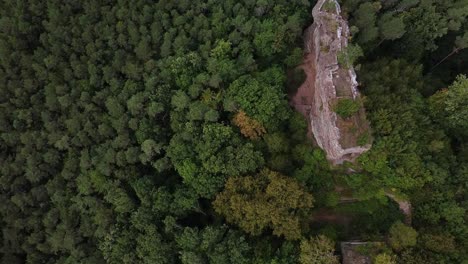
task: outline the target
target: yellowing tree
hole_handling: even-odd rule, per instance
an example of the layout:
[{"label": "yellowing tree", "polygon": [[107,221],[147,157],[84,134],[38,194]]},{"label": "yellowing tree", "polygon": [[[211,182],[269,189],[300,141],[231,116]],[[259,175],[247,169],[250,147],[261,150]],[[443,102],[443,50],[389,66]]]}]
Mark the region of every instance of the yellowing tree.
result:
[{"label": "yellowing tree", "polygon": [[313,204],[313,197],[296,180],[282,175],[276,172],[265,169],[255,176],[235,177],[228,178],[224,191],[218,194],[213,204],[216,211],[226,217],[227,222],[238,224],[245,231],[253,235],[258,235],[268,228],[272,229],[274,235],[280,236],[284,235],[286,239],[290,240],[299,239],[306,218],[309,214]]},{"label": "yellowing tree", "polygon": [[396,257],[393,255],[385,253],[381,253],[376,256],[374,262],[376,264],[395,264],[397,263],[395,259]]},{"label": "yellowing tree", "polygon": [[233,118],[233,122],[236,126],[240,128],[240,132],[246,137],[252,139],[257,139],[267,132],[266,131],[262,124],[258,121],[248,116],[244,111],[240,110]]},{"label": "yellowing tree", "polygon": [[302,240],[300,244],[300,250],[299,262],[302,264],[338,264],[339,262],[338,257],[334,255],[335,248],[334,246],[334,242],[322,234],[318,236],[307,239]]},{"label": "yellowing tree", "polygon": [[405,248],[415,246],[417,242],[417,238],[418,234],[416,230],[411,227],[404,224],[398,221],[392,225],[389,231],[389,234],[388,241],[390,245],[394,250],[399,251],[400,251]]}]

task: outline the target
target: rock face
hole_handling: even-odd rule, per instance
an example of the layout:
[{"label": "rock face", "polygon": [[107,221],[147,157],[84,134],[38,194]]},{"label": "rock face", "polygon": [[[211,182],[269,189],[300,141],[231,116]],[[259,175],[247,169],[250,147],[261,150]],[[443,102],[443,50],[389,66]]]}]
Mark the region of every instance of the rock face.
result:
[{"label": "rock face", "polygon": [[[361,101],[355,72],[352,66],[348,67],[338,64],[338,54],[345,54],[348,45],[349,29],[347,22],[341,16],[340,6],[336,0],[319,0],[312,12],[314,22],[306,31],[304,36],[306,53],[302,68],[306,75],[306,80],[299,88],[297,92],[291,99],[291,104],[309,120],[309,134],[313,134],[316,142],[326,153],[329,160],[335,164],[339,164],[346,160],[351,161],[371,147],[369,127]],[[333,109],[337,102],[344,98],[351,99],[362,106],[352,117],[343,118],[337,115]]]}]

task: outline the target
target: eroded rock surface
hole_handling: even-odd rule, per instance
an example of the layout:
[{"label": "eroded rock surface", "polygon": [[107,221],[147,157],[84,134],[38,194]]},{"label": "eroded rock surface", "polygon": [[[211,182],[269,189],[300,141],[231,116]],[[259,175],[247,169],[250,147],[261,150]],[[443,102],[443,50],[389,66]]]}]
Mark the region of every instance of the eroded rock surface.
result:
[{"label": "eroded rock surface", "polygon": [[351,162],[362,153],[370,149],[370,139],[362,143],[363,136],[369,136],[369,125],[366,119],[363,106],[359,111],[349,118],[342,118],[333,111],[335,103],[342,98],[348,98],[360,103],[360,95],[357,89],[358,85],[353,67],[344,67],[339,65],[337,56],[340,52],[345,51],[348,45],[349,29],[347,22],[341,16],[340,6],[336,0],[319,0],[312,12],[314,22],[306,31],[304,36],[306,53],[302,68],[306,75],[306,79],[291,100],[291,104],[306,117],[309,123],[309,133],[313,135],[319,147],[325,150],[328,159],[335,164],[339,164],[346,160]]}]

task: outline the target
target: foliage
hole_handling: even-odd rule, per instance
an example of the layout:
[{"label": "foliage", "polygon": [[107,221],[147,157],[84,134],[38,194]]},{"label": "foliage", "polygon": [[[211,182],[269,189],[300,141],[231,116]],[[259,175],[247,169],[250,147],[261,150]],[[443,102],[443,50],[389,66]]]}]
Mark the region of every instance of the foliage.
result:
[{"label": "foliage", "polygon": [[435,234],[427,233],[429,234],[424,234],[421,238],[422,242],[423,240],[424,247],[432,251],[442,253],[452,253],[456,251],[457,246],[455,240],[455,239],[452,235],[448,234]]},{"label": "foliage", "polygon": [[335,248],[332,240],[323,235],[318,236],[307,239],[302,240],[300,246],[301,251],[299,259],[299,263],[304,264],[338,264],[339,262],[338,257],[334,255]]},{"label": "foliage", "polygon": [[[429,170],[425,165],[423,153],[426,149],[426,143],[439,138],[440,134],[435,130],[420,130],[421,127],[432,127],[424,112],[424,105],[420,95],[417,90],[422,84],[419,80],[421,72],[418,67],[412,66],[403,61],[395,61],[389,62],[383,61],[365,67],[366,70],[376,67],[383,67],[381,73],[363,75],[365,86],[364,91],[370,100],[366,104],[366,108],[369,112],[368,117],[371,123],[376,139],[370,152],[360,157],[360,161],[364,168],[378,179],[382,180],[385,186],[401,189],[409,189],[424,185],[430,179]],[[414,133],[407,133],[410,129]]]},{"label": "foliage", "polygon": [[362,255],[367,256],[371,259],[375,261],[379,258],[386,260],[390,257],[394,257],[392,253],[391,255],[391,250],[388,249],[384,243],[380,242],[370,242],[359,245],[357,245],[354,250],[358,253]]},{"label": "foliage", "polygon": [[391,247],[397,251],[401,251],[403,249],[407,247],[415,246],[417,241],[417,237],[418,235],[417,231],[410,227],[400,222],[395,222],[391,227],[389,231],[389,235],[388,240]]},{"label": "foliage", "polygon": [[252,139],[257,139],[263,135],[266,131],[264,127],[259,122],[252,118],[248,117],[244,111],[240,110],[234,117],[233,119],[233,123],[240,128],[240,132],[246,137]]},{"label": "foliage", "polygon": [[370,139],[369,132],[365,132],[360,135],[359,136],[357,140],[357,144],[360,146],[363,146],[369,143]]},{"label": "foliage", "polygon": [[304,82],[306,79],[306,75],[303,69],[299,67],[294,69],[289,73],[287,83],[287,90],[289,94],[295,94],[299,88]]},{"label": "foliage", "polygon": [[325,192],[333,189],[333,181],[331,181],[333,174],[327,161],[325,153],[321,150],[313,148],[307,145],[299,145],[294,148],[292,153],[297,160],[301,159],[303,161],[295,170],[293,175],[296,179],[305,184],[314,192]]},{"label": "foliage", "polygon": [[287,103],[282,92],[282,84],[284,83],[285,79],[281,71],[276,68],[271,68],[270,70],[257,74],[259,75],[254,77],[248,76],[242,76],[231,84],[228,89],[227,96],[238,104],[239,108],[243,110],[249,116],[264,124],[267,129],[274,128],[288,117],[290,109],[288,108]]},{"label": "foliage", "polygon": [[250,143],[243,142],[239,136],[234,131],[232,127],[219,124],[208,124],[203,126],[200,134],[192,134],[192,137],[186,140],[181,136],[173,137],[169,145],[168,151],[168,155],[173,163],[175,168],[186,184],[192,187],[196,193],[204,197],[210,197],[220,190],[228,176],[234,176],[253,171],[263,164],[263,158],[260,152],[254,149],[254,146]]},{"label": "foliage", "polygon": [[[349,18],[353,41],[360,45],[366,55],[360,62],[362,66],[358,73],[361,91],[365,96],[366,114],[372,125],[373,137],[373,148],[358,159],[363,171],[353,177],[346,177],[346,181],[361,200],[373,197],[382,197],[384,188],[393,188],[409,195],[413,210],[413,226],[420,234],[420,242],[415,247],[398,252],[398,263],[461,263],[466,257],[466,244],[467,225],[463,217],[466,216],[466,193],[463,182],[467,178],[460,173],[466,165],[465,138],[463,126],[463,111],[459,108],[466,100],[460,87],[452,99],[448,100],[449,87],[456,86],[463,87],[463,77],[454,78],[466,70],[465,46],[466,23],[462,22],[468,14],[468,1],[378,1],[346,0],[341,7]],[[428,242],[427,235],[437,241],[446,240],[447,250]],[[445,109],[450,103],[456,109],[453,113]]]},{"label": "foliage", "polygon": [[322,9],[323,10],[327,12],[334,13],[336,12],[336,5],[334,1],[332,0],[328,0],[323,4]]},{"label": "foliage", "polygon": [[360,5],[354,13],[354,19],[353,24],[359,28],[359,34],[358,39],[359,43],[366,43],[375,40],[378,36],[378,29],[376,25],[376,14],[380,8],[380,2],[365,2]]},{"label": "foliage", "polygon": [[404,20],[402,16],[394,16],[390,13],[387,13],[383,14],[379,21],[379,26],[381,38],[384,40],[393,40],[401,38],[405,33],[406,31],[406,26],[404,22]]},{"label": "foliage", "polygon": [[370,198],[366,197],[364,201],[359,201],[352,203],[340,203],[333,209],[338,215],[350,217],[349,230],[343,231],[347,237],[362,237],[370,239],[370,241],[377,239],[381,240],[395,221],[402,221],[404,218],[399,209],[397,204],[385,200],[385,198]]},{"label": "foliage", "polygon": [[360,46],[358,45],[353,44],[349,44],[345,49],[340,50],[337,54],[337,59],[340,66],[346,69],[350,68],[355,64],[356,60],[363,56],[363,52]]},{"label": "foliage", "polygon": [[278,239],[270,237],[265,237],[257,240],[255,244],[254,261],[251,263],[258,264],[274,264],[278,263],[285,264],[294,264],[298,263],[299,247],[296,242],[289,241],[285,241],[277,245],[274,245],[278,243],[270,243]]},{"label": "foliage", "polygon": [[356,113],[358,112],[361,107],[361,106],[360,102],[349,98],[342,98],[337,101],[337,102],[333,109],[340,117],[344,118],[348,118],[352,116]]},{"label": "foliage", "polygon": [[[283,1],[185,1],[66,1],[6,0],[0,2],[0,185],[1,263],[298,263],[300,238],[304,234],[312,205],[336,204],[338,197],[332,194],[336,179],[344,182],[362,202],[344,206],[340,203],[334,209],[352,212],[355,217],[350,228],[366,238],[379,238],[400,215],[395,204],[384,205],[384,189],[391,188],[408,195],[413,207],[413,225],[420,235],[416,246],[396,252],[400,263],[460,263],[467,258],[468,239],[466,192],[467,188],[466,95],[466,60],[468,2],[464,0],[343,1],[344,18],[349,18],[353,43],[339,58],[343,65],[353,65],[359,56],[358,78],[375,139],[372,150],[361,156],[354,168],[358,173],[341,178],[342,170],[332,170],[322,151],[312,146],[304,118],[292,111],[287,102],[288,84],[296,87],[304,75],[298,70],[289,81],[286,73],[302,61],[301,36],[310,19],[310,2],[301,0]],[[242,135],[242,127],[232,118],[241,111],[245,112],[244,123],[254,127],[256,141]],[[240,226],[245,230],[226,227],[225,219]],[[333,226],[341,240],[342,226]],[[270,235],[269,228],[277,236],[285,236],[289,241]],[[281,172],[261,171],[264,166]],[[245,194],[245,186],[256,187]],[[317,198],[314,202],[308,190]]]},{"label": "foliage", "polygon": [[253,235],[259,235],[268,228],[272,229],[275,236],[283,236],[289,240],[299,239],[303,228],[303,224],[313,204],[313,199],[312,195],[306,192],[302,186],[293,179],[283,176],[276,172],[265,169],[255,176],[235,177],[230,177],[226,183],[225,188],[216,198],[213,203],[215,210],[224,216],[228,222],[237,224],[244,230]]},{"label": "foliage", "polygon": [[[308,17],[308,3],[304,1],[233,2],[179,1],[66,1],[9,0],[0,2],[0,216],[2,235],[0,254],[3,263],[194,263],[200,258],[209,263],[250,263],[247,237],[223,227],[218,230],[211,221],[215,216],[206,199],[215,195],[223,186],[228,177],[255,172],[270,159],[268,151],[242,137],[231,121],[230,110],[224,107],[230,96],[250,116],[265,124],[269,131],[282,132],[292,114],[286,102],[283,87],[288,65],[296,63],[302,53],[299,44],[303,24]],[[190,228],[194,238],[212,236],[217,238],[192,247],[179,241],[185,228]],[[256,97],[249,98],[249,88],[257,87]],[[256,80],[252,86],[242,81]],[[236,91],[237,84],[247,86]]]},{"label": "foliage", "polygon": [[465,75],[460,75],[448,89],[439,91],[439,92],[431,96],[429,103],[430,108],[435,118],[444,123],[448,128],[461,135],[467,135],[468,127],[468,80]]},{"label": "foliage", "polygon": [[230,230],[226,226],[218,227],[211,226],[199,231],[197,228],[185,228],[175,239],[177,244],[181,250],[179,251],[181,262],[185,264],[208,263],[233,264],[245,264],[250,263],[249,256],[251,250],[249,245],[246,241],[244,237],[237,232]]},{"label": "foliage", "polygon": [[385,253],[380,253],[382,254],[379,254],[375,257],[374,262],[376,264],[396,264],[395,256],[390,255]]}]

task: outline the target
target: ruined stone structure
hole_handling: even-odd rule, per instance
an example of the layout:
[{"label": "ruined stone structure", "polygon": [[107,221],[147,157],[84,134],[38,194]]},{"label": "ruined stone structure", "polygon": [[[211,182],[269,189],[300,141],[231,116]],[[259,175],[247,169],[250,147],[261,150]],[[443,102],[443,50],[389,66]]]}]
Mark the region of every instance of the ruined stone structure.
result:
[{"label": "ruined stone structure", "polygon": [[348,242],[342,242],[340,246],[341,246],[342,260],[342,264],[371,264],[372,262],[371,258],[368,256],[364,255],[357,250],[360,246],[370,245],[374,243],[372,242],[361,242],[357,241],[351,242],[352,241]]}]

